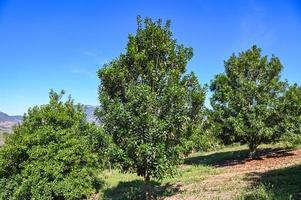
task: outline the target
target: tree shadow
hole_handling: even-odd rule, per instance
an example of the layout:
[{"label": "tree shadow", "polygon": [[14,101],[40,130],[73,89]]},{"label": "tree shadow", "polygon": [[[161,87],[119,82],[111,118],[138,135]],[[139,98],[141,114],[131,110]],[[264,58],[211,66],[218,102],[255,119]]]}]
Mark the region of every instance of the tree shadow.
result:
[{"label": "tree shadow", "polygon": [[[295,166],[289,167],[270,171],[261,173],[255,172],[248,174],[246,179],[252,182],[252,187],[257,188],[260,186],[264,188],[265,194],[268,198],[266,199],[281,199],[285,200],[288,199],[297,200],[301,200],[301,165],[297,165]],[[245,195],[244,199],[252,200],[259,199],[259,194],[255,192],[251,194]]]},{"label": "tree shadow", "polygon": [[[135,180],[133,181],[123,182],[119,182],[119,183],[116,187],[112,188],[108,188],[104,193],[104,199],[109,200],[138,200],[145,199],[144,190],[144,182],[141,180]],[[175,185],[168,183],[164,185],[162,185],[158,182],[154,181],[151,181],[152,190],[153,198],[156,199],[160,199],[166,197],[171,196],[179,192],[180,190],[180,185]]]},{"label": "tree shadow", "polygon": [[[219,167],[232,166],[239,164],[243,164],[248,161],[252,160],[249,156],[249,152],[248,148],[243,150],[229,151],[223,152],[219,152],[208,155],[206,155],[191,157],[185,159],[184,164],[193,165],[203,165]],[[291,153],[291,149],[285,148],[259,148],[254,159],[260,160],[264,157],[268,158],[277,157],[282,157],[294,155],[295,154]]]}]

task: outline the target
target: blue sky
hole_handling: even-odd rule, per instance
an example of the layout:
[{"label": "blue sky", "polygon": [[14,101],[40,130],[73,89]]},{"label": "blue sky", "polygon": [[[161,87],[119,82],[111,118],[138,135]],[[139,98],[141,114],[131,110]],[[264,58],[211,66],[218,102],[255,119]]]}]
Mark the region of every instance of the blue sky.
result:
[{"label": "blue sky", "polygon": [[168,19],[172,19],[172,29],[178,42],[194,48],[194,56],[188,66],[189,71],[194,71],[198,76],[201,83],[209,83],[215,74],[223,72],[223,61],[229,57],[233,52],[237,53],[248,48],[254,43],[262,48],[264,54],[274,54],[280,58],[284,66],[282,79],[288,79],[290,83],[301,83],[301,1],[279,0],[242,0],[238,1],[224,0],[197,0],[186,1],[182,0],[132,1],[124,1],[110,0],[106,1],[80,0],[67,1],[61,0],[0,0],[0,110],[9,114],[23,114],[31,106],[47,103],[50,88],[57,90],[63,89],[74,98],[76,102],[92,105],[98,105],[97,89],[99,84],[96,72],[103,64],[118,56],[125,48],[128,34],[136,31],[136,16]]}]

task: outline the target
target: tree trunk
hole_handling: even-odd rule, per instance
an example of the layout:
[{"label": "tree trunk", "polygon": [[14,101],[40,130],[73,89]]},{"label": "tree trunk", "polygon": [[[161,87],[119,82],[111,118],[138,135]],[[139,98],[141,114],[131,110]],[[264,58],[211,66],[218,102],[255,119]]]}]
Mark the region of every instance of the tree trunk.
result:
[{"label": "tree trunk", "polygon": [[109,160],[109,172],[111,175],[112,171],[111,162]]},{"label": "tree trunk", "polygon": [[147,175],[144,179],[144,184],[145,182],[144,188],[145,196],[146,200],[151,200],[152,198],[151,188],[150,181],[150,177],[148,176]]},{"label": "tree trunk", "polygon": [[256,157],[256,152],[257,154],[256,149],[257,151],[257,145],[250,145],[249,148],[250,152],[249,153],[249,157],[252,159]]}]

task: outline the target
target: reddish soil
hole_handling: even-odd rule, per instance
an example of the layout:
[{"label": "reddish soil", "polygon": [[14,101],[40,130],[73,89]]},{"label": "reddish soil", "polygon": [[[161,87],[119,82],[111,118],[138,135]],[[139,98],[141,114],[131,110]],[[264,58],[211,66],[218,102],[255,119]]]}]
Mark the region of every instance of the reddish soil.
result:
[{"label": "reddish soil", "polygon": [[226,173],[233,173],[238,174],[238,173],[259,172],[264,172],[269,171],[275,169],[283,168],[295,165],[299,163],[301,163],[301,149],[293,151],[284,150],[280,150],[274,151],[265,155],[261,156],[257,159],[249,159],[242,163],[240,163],[233,165],[228,165],[220,166],[226,170]]}]

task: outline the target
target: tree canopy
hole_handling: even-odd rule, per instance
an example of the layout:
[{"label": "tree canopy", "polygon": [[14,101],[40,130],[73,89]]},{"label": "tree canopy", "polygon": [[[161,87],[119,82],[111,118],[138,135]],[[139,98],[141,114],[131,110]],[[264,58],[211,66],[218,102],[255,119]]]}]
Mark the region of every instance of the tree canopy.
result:
[{"label": "tree canopy", "polygon": [[215,130],[217,134],[226,144],[234,142],[240,142],[248,145],[252,153],[260,144],[273,142],[280,138],[281,132],[278,125],[281,119],[280,114],[281,98],[283,95],[286,87],[286,83],[281,81],[280,77],[282,69],[282,65],[280,61],[277,57],[273,56],[270,59],[266,56],[262,56],[260,48],[254,46],[250,49],[241,53],[237,56],[233,54],[225,63],[225,72],[215,76],[211,84],[210,88],[213,93],[211,100],[213,111],[212,115],[215,123]]},{"label": "tree canopy", "polygon": [[23,122],[15,128],[12,135],[7,138],[5,146],[0,149],[0,199],[80,199],[85,198],[96,192],[102,182],[97,177],[97,171],[103,161],[103,152],[107,146],[106,137],[100,129],[94,125],[85,122],[85,115],[80,105],[75,105],[70,98],[65,102],[61,101],[64,92],[58,93],[50,91],[50,100],[48,104],[31,108],[25,116]]},{"label": "tree canopy", "polygon": [[170,20],[163,25],[161,19],[155,22],[147,17],[142,24],[142,19],[138,17],[138,27],[135,35],[129,35],[126,51],[116,59],[103,66],[98,72],[101,83],[99,90],[99,96],[101,108],[98,114],[104,125],[104,130],[113,137],[113,141],[119,147],[115,154],[115,159],[121,166],[123,170],[135,172],[144,178],[147,184],[152,177],[160,179],[167,175],[173,174],[176,165],[180,162],[183,155],[189,148],[190,137],[194,132],[199,131],[199,126],[202,113],[205,94],[204,88],[200,87],[197,77],[192,73],[186,74],[186,65],[193,55],[192,49],[180,44],[173,38],[170,28]]},{"label": "tree canopy", "polygon": [[289,87],[289,88],[285,93],[283,100],[283,106],[281,110],[282,116],[283,118],[281,124],[282,130],[284,134],[283,137],[284,141],[285,141],[290,145],[295,146],[301,144],[301,87],[296,84],[294,84]]}]

